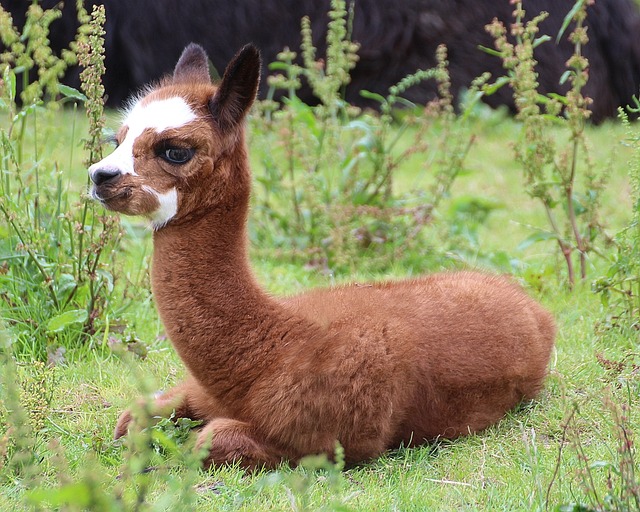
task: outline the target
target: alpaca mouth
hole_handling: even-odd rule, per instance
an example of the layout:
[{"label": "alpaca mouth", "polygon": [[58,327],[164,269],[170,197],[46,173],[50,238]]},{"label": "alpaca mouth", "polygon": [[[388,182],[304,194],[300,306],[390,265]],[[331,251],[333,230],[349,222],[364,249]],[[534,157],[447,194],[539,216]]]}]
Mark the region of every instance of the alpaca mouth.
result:
[{"label": "alpaca mouth", "polygon": [[105,189],[105,187],[98,187],[94,186],[91,190],[90,195],[92,198],[98,201],[107,207],[109,203],[119,199],[125,199],[129,198],[132,194],[131,187],[126,187],[120,190],[112,191],[114,190]]}]

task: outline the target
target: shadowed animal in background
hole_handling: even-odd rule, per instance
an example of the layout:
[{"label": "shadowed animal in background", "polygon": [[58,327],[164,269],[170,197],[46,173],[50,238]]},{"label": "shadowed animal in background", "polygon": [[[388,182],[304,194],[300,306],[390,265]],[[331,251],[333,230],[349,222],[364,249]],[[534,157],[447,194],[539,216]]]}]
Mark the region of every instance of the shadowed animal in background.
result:
[{"label": "shadowed animal in background", "polygon": [[[308,14],[311,18],[315,39],[322,56],[330,0],[182,0],[178,2],[171,0],[103,0],[107,12],[105,85],[110,106],[119,106],[135,90],[171,70],[182,49],[191,41],[199,42],[208,52],[214,66],[221,71],[237,49],[249,40],[260,47],[266,62],[272,62],[284,47],[299,49],[301,17]],[[490,71],[495,79],[503,74],[500,59],[482,53],[478,45],[494,48],[493,43],[483,27],[495,17],[510,24],[514,7],[509,0],[356,0],[353,39],[361,44],[360,59],[352,74],[352,83],[347,89],[347,100],[360,106],[376,106],[358,94],[362,89],[386,95],[389,87],[419,68],[425,69],[435,66],[435,51],[440,42],[448,46],[453,93],[457,95],[484,71]],[[590,61],[590,80],[583,92],[594,100],[592,118],[596,123],[615,115],[618,106],[627,106],[640,89],[640,14],[633,0],[598,0],[588,11],[587,27],[590,40],[583,53]],[[536,50],[541,93],[565,92],[568,86],[558,84],[573,48],[564,36],[558,45],[554,42],[566,15],[574,5],[574,0],[523,0],[529,18],[545,10],[550,17],[540,24],[541,33],[551,35],[553,40],[540,45]],[[56,51],[66,46],[75,33],[75,2],[65,2],[62,19],[52,23],[51,42]],[[407,99],[423,105],[436,95],[436,84],[427,82],[408,90]],[[0,0],[1,4],[12,12],[18,27],[24,23],[24,11],[28,3],[23,0]],[[492,106],[505,105],[514,111],[510,89],[504,87],[485,101]],[[75,68],[65,79],[70,85],[79,86],[78,72]],[[314,102],[310,92],[304,90],[300,92],[303,101]],[[44,0],[41,4],[51,7],[59,0]]]},{"label": "shadowed animal in background", "polygon": [[[89,168],[93,197],[115,212],[149,217],[153,228],[152,288],[164,327],[188,371],[185,381],[158,397],[153,406],[154,414],[203,420],[197,443],[210,449],[204,464],[238,463],[248,469],[273,468],[285,460],[295,464],[305,455],[323,453],[332,456],[339,441],[349,464],[363,462],[399,445],[415,446],[438,437],[453,438],[487,428],[520,402],[533,399],[542,387],[556,330],[551,315],[507,278],[472,272],[439,273],[408,280],[346,285],[278,299],[269,295],[257,284],[248,262],[246,229],[251,179],[244,133],[244,118],[256,95],[260,73],[260,56],[255,46],[245,46],[230,62],[219,85],[210,83],[207,55],[198,44],[186,47],[172,75],[130,105],[118,134],[115,152]],[[123,436],[131,426],[132,414],[127,410],[117,422],[115,437]]]}]

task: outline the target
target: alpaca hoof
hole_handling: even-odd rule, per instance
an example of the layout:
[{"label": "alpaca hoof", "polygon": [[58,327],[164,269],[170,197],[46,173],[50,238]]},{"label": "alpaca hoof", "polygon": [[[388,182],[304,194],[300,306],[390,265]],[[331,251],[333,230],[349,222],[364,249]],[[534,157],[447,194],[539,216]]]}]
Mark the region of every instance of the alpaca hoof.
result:
[{"label": "alpaca hoof", "polygon": [[196,450],[207,449],[207,454],[202,462],[204,469],[224,465],[237,466],[245,471],[252,472],[263,470],[275,470],[284,458],[278,452],[254,439],[250,427],[246,423],[224,418],[218,418],[207,424],[199,434],[196,443]]},{"label": "alpaca hoof", "polygon": [[125,410],[119,417],[117,421],[114,433],[114,440],[116,440],[123,436],[127,434],[129,426],[132,420],[132,415],[130,410]]}]

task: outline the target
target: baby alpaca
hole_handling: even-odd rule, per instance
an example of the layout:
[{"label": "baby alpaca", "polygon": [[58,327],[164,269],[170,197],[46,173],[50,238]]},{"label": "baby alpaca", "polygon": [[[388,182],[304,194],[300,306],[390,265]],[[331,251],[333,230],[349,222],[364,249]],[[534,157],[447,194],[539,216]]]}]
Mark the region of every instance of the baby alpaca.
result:
[{"label": "baby alpaca", "polygon": [[[157,413],[204,421],[197,443],[211,447],[205,465],[239,462],[244,468],[273,468],[283,461],[294,463],[307,454],[333,454],[337,441],[343,446],[347,463],[357,463],[377,456],[389,448],[418,445],[440,436],[450,438],[476,432],[494,423],[519,402],[533,398],[542,387],[555,334],[553,317],[509,279],[473,272],[440,273],[410,280],[352,285],[317,290],[287,298],[275,298],[264,292],[255,280],[248,261],[246,228],[251,178],[244,136],[244,118],[256,95],[261,59],[255,46],[246,46],[233,58],[218,86],[210,81],[207,56],[202,48],[193,44],[185,49],[172,74],[132,103],[117,134],[118,148],[89,169],[93,197],[112,211],[149,217],[153,228],[152,288],[161,318],[171,340],[189,372],[186,380],[156,399]],[[125,435],[132,417],[127,411],[119,418],[114,437]]]}]

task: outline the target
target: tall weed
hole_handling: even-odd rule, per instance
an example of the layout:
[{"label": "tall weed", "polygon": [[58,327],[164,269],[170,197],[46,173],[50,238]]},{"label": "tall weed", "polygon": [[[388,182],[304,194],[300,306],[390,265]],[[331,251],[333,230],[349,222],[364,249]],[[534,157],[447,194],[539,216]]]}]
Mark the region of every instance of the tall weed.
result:
[{"label": "tall weed", "polygon": [[[79,15],[83,22],[72,48],[63,52],[64,59],[56,58],[48,48],[48,24],[59,14],[57,9],[43,11],[36,3],[29,8],[24,34],[20,35],[12,25],[8,14],[0,7],[3,43],[10,50],[3,55],[2,78],[0,85],[0,112],[5,117],[0,129],[0,160],[2,168],[0,179],[0,291],[2,298],[1,314],[10,329],[16,333],[16,350],[21,356],[42,359],[59,348],[77,347],[90,342],[103,317],[109,314],[114,283],[111,267],[120,233],[114,216],[104,217],[102,209],[69,188],[69,174],[74,164],[74,148],[78,143],[75,110],[83,101],[89,115],[90,138],[85,144],[91,162],[99,157],[101,140],[103,90],[100,82],[102,73],[104,8],[96,8],[90,18],[80,6]],[[59,108],[66,103],[73,103],[73,111],[64,113],[72,120],[68,155],[59,159],[52,156],[51,140],[56,140],[61,133],[51,117],[62,115]],[[57,83],[66,65],[75,61],[78,55],[85,70],[81,76],[85,94]],[[20,102],[17,97],[17,83],[21,78],[24,84]],[[30,70],[37,68],[37,80],[28,84]]]},{"label": "tall weed", "polygon": [[0,379],[0,424],[0,475],[3,480],[10,480],[15,488],[22,489],[28,489],[37,484],[39,472],[37,466],[38,459],[37,448],[39,440],[36,436],[42,428],[43,409],[46,415],[46,408],[41,407],[39,398],[42,392],[42,380],[19,376],[17,367],[12,357],[12,352],[9,338],[0,326],[0,365],[2,372]]},{"label": "tall weed", "polygon": [[[578,278],[586,279],[589,255],[599,252],[595,244],[602,231],[599,213],[601,192],[604,187],[606,176],[597,173],[592,162],[584,132],[585,124],[590,114],[588,107],[592,100],[584,96],[582,90],[588,79],[588,61],[582,54],[582,48],[589,41],[584,21],[589,0],[578,0],[565,18],[559,39],[572,22],[575,26],[568,39],[574,44],[574,53],[567,63],[567,70],[560,81],[571,85],[565,95],[553,94],[546,95],[539,94],[535,68],[534,48],[550,40],[549,36],[538,36],[540,22],[547,16],[543,13],[524,24],[525,12],[521,1],[515,2],[514,21],[509,31],[502,22],[495,20],[486,27],[495,40],[496,51],[487,50],[502,59],[507,74],[483,90],[487,95],[506,84],[512,88],[518,113],[516,117],[522,124],[522,130],[514,148],[516,161],[522,166],[527,193],[542,205],[548,221],[548,228],[537,230],[519,246],[524,248],[536,242],[554,240],[566,264],[568,286],[572,288]],[[550,128],[558,126],[566,130],[566,140],[559,141],[550,135]],[[515,40],[513,44],[509,35]]]},{"label": "tall weed", "polygon": [[[23,502],[37,510],[92,510],[102,512],[115,511],[185,509],[194,506],[199,496],[194,484],[201,479],[200,467],[202,456],[193,446],[195,439],[187,437],[194,423],[187,420],[174,423],[166,419],[152,426],[153,420],[146,404],[141,405],[137,414],[139,430],[131,432],[124,442],[127,446],[118,477],[113,479],[101,464],[100,458],[108,458],[121,448],[122,441],[106,441],[93,439],[78,467],[70,468],[71,458],[59,441],[51,435],[52,414],[47,399],[56,390],[55,375],[56,368],[37,361],[31,368],[16,362],[12,349],[4,333],[0,332],[0,420],[0,485],[23,497]],[[111,459],[111,463],[118,467],[118,461]]]},{"label": "tall weed", "polygon": [[[445,48],[438,49],[438,68],[418,71],[390,88],[387,96],[361,92],[379,103],[381,114],[361,111],[342,100],[342,93],[349,81],[349,72],[357,60],[357,45],[349,41],[350,14],[343,1],[334,0],[331,7],[326,59],[320,59],[313,45],[309,19],[302,20],[302,65],[295,63],[296,53],[286,50],[271,67],[279,73],[269,79],[270,90],[269,99],[259,102],[252,123],[253,132],[260,136],[251,141],[258,185],[254,200],[255,219],[251,235],[257,248],[264,246],[299,257],[309,264],[330,273],[354,269],[354,261],[365,256],[369,271],[384,270],[392,262],[402,259],[407,268],[423,269],[441,252],[430,250],[425,228],[431,224],[435,208],[447,194],[461,170],[473,139],[465,116],[456,117],[452,103]],[[438,81],[441,96],[425,107],[417,107],[402,98],[406,90],[426,79]],[[394,187],[395,175],[404,168],[419,168],[417,175],[423,177],[419,192],[399,194]],[[304,77],[320,101],[314,106],[304,104],[296,94]],[[273,100],[278,90],[284,93],[280,103]],[[477,83],[469,97],[478,100],[473,93],[481,86]],[[418,250],[419,256],[410,261],[409,256]],[[406,107],[401,113],[394,110],[400,105]]]},{"label": "tall weed", "polygon": [[[640,135],[637,130],[637,126],[631,125],[625,112],[621,110],[620,116],[627,129],[627,142],[634,150],[634,157],[629,163],[629,174],[632,193],[633,214],[630,223],[614,237],[615,252],[610,255],[611,264],[605,275],[597,279],[594,283],[594,291],[599,294],[608,315],[603,324],[607,327],[615,327],[628,330],[629,336],[637,340],[640,332]],[[636,107],[630,107],[636,113],[640,113],[640,101],[636,99]]]},{"label": "tall weed", "polygon": [[[579,464],[574,474],[581,494],[575,502],[558,505],[555,509],[559,512],[630,512],[640,510],[640,475],[638,471],[638,465],[634,423],[630,415],[634,400],[632,398],[638,391],[637,378],[623,383],[624,399],[616,398],[611,389],[605,390],[603,401],[605,414],[597,427],[600,432],[604,434],[603,425],[607,425],[611,430],[614,445],[609,447],[609,458],[595,460],[587,454],[587,445],[589,441],[585,439],[585,426],[581,424],[579,404],[574,404],[563,423],[564,435],[560,450],[564,449],[564,439],[568,441],[567,448],[573,452]],[[556,473],[549,484],[548,496],[555,482],[559,468],[556,468]],[[558,459],[558,466],[561,462],[562,450]]]}]

